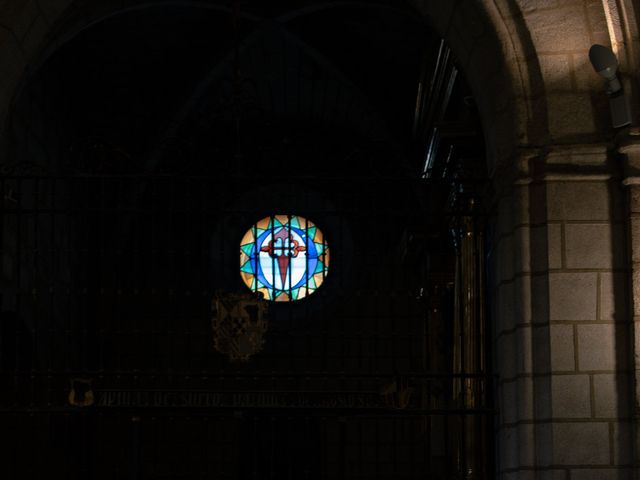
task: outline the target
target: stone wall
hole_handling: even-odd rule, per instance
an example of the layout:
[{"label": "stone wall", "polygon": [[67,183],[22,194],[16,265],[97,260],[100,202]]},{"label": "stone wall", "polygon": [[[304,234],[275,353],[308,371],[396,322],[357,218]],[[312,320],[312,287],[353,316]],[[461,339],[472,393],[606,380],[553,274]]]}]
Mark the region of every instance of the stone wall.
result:
[{"label": "stone wall", "polygon": [[605,146],[567,146],[545,151],[531,151],[521,157],[518,176],[497,200],[493,231],[494,308],[495,368],[498,373],[498,464],[502,478],[605,479],[628,478],[632,464],[632,443],[630,415],[630,392],[632,381],[629,365],[630,326],[628,312],[626,243],[622,179]]}]

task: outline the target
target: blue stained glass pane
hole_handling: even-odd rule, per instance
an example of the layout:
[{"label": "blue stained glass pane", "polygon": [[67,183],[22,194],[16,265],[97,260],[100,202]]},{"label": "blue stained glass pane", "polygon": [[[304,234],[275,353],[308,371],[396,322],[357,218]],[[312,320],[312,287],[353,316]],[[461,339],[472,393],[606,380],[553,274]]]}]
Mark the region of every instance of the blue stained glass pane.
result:
[{"label": "blue stained glass pane", "polygon": [[249,273],[253,274],[254,272],[253,266],[251,261],[249,261],[244,264],[244,265],[241,266],[241,272]]}]

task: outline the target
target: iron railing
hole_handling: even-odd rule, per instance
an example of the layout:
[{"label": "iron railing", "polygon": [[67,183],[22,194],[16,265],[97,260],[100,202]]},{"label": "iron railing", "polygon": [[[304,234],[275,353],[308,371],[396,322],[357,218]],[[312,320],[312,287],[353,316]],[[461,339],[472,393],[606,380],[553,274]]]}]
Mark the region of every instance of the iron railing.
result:
[{"label": "iron railing", "polygon": [[[456,305],[456,261],[456,251],[446,234],[450,220],[439,200],[439,186],[424,180],[388,179],[299,179],[276,183],[271,192],[256,179],[224,179],[184,176],[40,176],[0,178],[2,278],[2,322],[0,330],[0,411],[7,478],[40,478],[49,473],[69,478],[204,479],[490,478],[493,419],[491,378],[484,362],[485,349],[464,336],[470,320],[459,309],[482,308],[481,298],[468,307]],[[243,290],[238,271],[239,239],[256,220],[289,206],[321,227],[330,246],[332,259],[325,285],[304,301],[271,305],[264,349],[246,363],[232,363],[212,349],[211,301],[214,290]],[[407,232],[422,239],[424,249],[408,254]],[[467,270],[475,266],[473,244],[464,251]],[[475,329],[476,342],[486,341]]]}]

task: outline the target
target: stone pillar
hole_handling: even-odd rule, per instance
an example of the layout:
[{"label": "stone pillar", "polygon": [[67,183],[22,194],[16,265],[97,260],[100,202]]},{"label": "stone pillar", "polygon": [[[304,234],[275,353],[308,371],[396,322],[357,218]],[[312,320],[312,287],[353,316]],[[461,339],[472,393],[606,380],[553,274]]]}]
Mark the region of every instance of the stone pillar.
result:
[{"label": "stone pillar", "polygon": [[[628,254],[630,270],[629,281],[630,293],[628,301],[632,322],[631,334],[629,344],[633,353],[630,365],[633,375],[632,409],[634,432],[634,452],[636,464],[640,459],[640,322],[640,129],[633,128],[624,131],[617,137],[618,151],[622,156],[624,175],[623,183],[626,188],[627,209],[626,213]],[[640,478],[640,473],[636,471],[636,478]]]},{"label": "stone pillar", "polygon": [[522,152],[516,171],[497,173],[496,182],[503,185],[496,201],[491,258],[493,277],[494,368],[498,376],[497,460],[499,479],[627,479],[632,465],[628,394],[629,377],[627,341],[629,326],[626,308],[624,212],[620,182],[605,146],[574,145]]}]

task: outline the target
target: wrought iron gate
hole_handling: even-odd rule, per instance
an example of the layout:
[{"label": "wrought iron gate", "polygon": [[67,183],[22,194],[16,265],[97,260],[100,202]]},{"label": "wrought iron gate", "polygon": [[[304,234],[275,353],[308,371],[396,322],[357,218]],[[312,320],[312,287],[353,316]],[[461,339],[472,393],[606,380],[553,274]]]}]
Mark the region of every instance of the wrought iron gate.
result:
[{"label": "wrought iron gate", "polygon": [[[470,212],[442,210],[446,196],[439,187],[422,181],[329,179],[295,190],[286,181],[267,198],[253,180],[156,175],[19,176],[1,178],[2,322],[0,331],[1,409],[5,477],[10,479],[54,477],[109,479],[210,479],[490,478],[492,474],[491,384],[486,365],[481,236]],[[332,244],[332,263],[325,287],[301,302],[270,305],[265,349],[246,363],[231,363],[212,348],[211,299],[216,290],[241,291],[237,249],[241,234],[257,220],[289,205],[321,226]],[[459,241],[457,255],[450,238],[438,234],[452,226]]]}]

